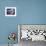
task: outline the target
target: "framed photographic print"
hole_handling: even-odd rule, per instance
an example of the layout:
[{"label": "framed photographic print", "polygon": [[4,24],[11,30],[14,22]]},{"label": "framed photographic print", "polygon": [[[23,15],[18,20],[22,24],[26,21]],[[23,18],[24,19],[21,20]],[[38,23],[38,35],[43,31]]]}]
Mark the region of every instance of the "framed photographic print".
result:
[{"label": "framed photographic print", "polygon": [[5,7],[5,16],[16,16],[16,7]]}]

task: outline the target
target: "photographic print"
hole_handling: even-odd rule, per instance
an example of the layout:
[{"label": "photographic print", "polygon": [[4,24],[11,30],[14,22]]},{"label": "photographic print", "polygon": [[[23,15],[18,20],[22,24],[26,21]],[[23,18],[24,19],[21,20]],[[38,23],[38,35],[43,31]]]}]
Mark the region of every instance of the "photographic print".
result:
[{"label": "photographic print", "polygon": [[[27,24],[29,25],[25,24],[25,26],[23,23],[21,26],[20,24],[18,30],[20,27],[20,31],[19,29],[20,33],[20,40],[25,40],[38,41],[46,41],[46,25],[31,25]],[[19,32],[18,32],[18,33],[19,33]]]},{"label": "photographic print", "polygon": [[16,7],[5,7],[5,16],[16,16]]}]

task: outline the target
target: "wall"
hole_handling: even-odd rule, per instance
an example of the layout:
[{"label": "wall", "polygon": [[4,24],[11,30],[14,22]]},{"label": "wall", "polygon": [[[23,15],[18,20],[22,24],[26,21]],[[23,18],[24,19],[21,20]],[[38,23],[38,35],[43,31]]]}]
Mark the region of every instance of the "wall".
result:
[{"label": "wall", "polygon": [[[15,33],[19,32],[17,30],[17,24],[46,24],[46,0],[0,0],[0,44],[7,44],[8,42],[7,35],[8,37],[9,32],[17,32]],[[17,16],[15,17],[5,17],[5,7],[8,6],[12,6],[17,8]],[[16,42],[17,44],[17,39]]]}]

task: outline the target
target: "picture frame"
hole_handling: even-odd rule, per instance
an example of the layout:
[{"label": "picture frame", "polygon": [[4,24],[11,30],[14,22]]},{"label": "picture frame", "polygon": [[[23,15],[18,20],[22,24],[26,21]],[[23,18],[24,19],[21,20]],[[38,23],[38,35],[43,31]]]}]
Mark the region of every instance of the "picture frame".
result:
[{"label": "picture frame", "polygon": [[5,16],[16,16],[16,7],[5,7]]},{"label": "picture frame", "polygon": [[[20,43],[22,40],[31,40],[31,41],[46,41],[46,24],[18,24],[18,42]],[[27,31],[28,30],[28,32],[23,32],[23,31]],[[24,37],[24,36],[27,36],[27,38]],[[22,32],[23,32],[23,33]],[[24,33],[25,33],[25,34]],[[23,35],[24,34],[24,35]]]}]

